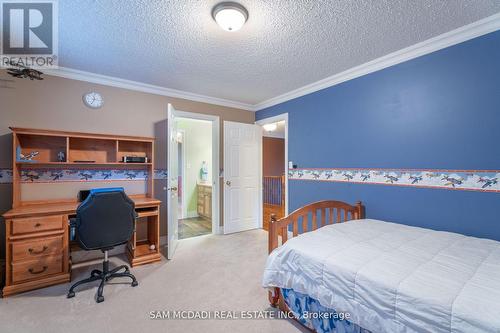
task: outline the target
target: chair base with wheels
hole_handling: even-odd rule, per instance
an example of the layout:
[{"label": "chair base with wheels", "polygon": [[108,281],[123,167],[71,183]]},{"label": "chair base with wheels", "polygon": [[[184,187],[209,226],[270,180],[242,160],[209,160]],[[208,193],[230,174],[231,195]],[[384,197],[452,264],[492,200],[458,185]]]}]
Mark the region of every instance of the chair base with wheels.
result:
[{"label": "chair base with wheels", "polygon": [[81,248],[87,251],[100,250],[104,253],[103,270],[92,270],[89,278],[76,282],[68,291],[67,297],[71,298],[75,296],[74,289],[80,285],[96,281],[101,281],[98,289],[96,301],[99,303],[104,301],[103,290],[106,283],[112,279],[120,277],[126,277],[132,279],[131,285],[134,287],[138,285],[136,278],[131,274],[128,266],[124,265],[109,270],[108,251],[119,245],[126,244],[131,238],[135,230],[135,223],[138,216],[135,210],[135,204],[125,193],[123,188],[103,188],[90,190],[89,196],[78,206],[76,213],[76,217],[70,219],[71,235],[74,235]]},{"label": "chair base with wheels", "polygon": [[[96,301],[98,304],[104,301],[103,291],[106,283],[114,278],[123,277],[127,277],[132,279],[131,287],[136,287],[138,283],[134,275],[130,273],[129,267],[126,265],[122,265],[117,267],[109,270],[108,250],[104,251],[105,258],[103,262],[103,270],[93,270],[90,277],[79,281],[72,285],[67,294],[67,298],[75,297],[75,293],[74,289],[80,285],[88,283],[95,281],[101,281],[98,289]],[[123,273],[119,271],[124,270]]]}]

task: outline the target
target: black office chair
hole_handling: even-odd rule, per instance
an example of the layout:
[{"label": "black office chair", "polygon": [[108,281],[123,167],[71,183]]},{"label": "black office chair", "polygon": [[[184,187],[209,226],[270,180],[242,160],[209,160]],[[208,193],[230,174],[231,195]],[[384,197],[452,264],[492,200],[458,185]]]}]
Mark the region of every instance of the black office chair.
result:
[{"label": "black office chair", "polygon": [[[134,287],[138,285],[136,278],[131,274],[127,265],[122,265],[109,271],[108,251],[116,246],[127,243],[132,236],[135,228],[136,215],[134,202],[127,196],[122,188],[91,189],[89,196],[78,206],[76,218],[71,219],[70,223],[80,246],[85,250],[95,250],[99,249],[104,253],[103,270],[93,270],[89,278],[79,281],[72,285],[68,292],[67,297],[71,298],[75,296],[74,290],[78,285],[100,280],[96,301],[99,303],[104,301],[103,290],[105,283],[110,280],[117,277],[127,277],[132,279],[132,286]],[[118,272],[123,269],[125,272]]]}]

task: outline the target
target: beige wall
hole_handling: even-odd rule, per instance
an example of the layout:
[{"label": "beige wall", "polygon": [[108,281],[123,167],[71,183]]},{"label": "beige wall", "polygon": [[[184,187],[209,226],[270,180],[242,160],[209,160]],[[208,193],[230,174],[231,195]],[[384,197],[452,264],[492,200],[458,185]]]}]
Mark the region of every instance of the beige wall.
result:
[{"label": "beige wall", "polygon": [[[156,168],[166,168],[166,122],[167,104],[172,103],[177,110],[215,115],[221,118],[221,141],[224,120],[253,123],[256,115],[249,111],[151,94],[56,77],[46,75],[44,81],[32,81],[25,79],[14,79],[6,74],[5,70],[0,70],[0,168],[11,168],[12,150],[11,136],[9,126],[61,130],[156,137]],[[104,108],[97,110],[92,110],[85,107],[82,101],[82,94],[91,91],[100,92],[104,99]],[[11,185],[0,184],[0,215],[9,209],[11,204]],[[163,184],[157,180],[155,190],[157,198],[164,200]],[[4,227],[2,222],[0,234],[0,258],[4,257]],[[166,216],[163,206],[161,234],[166,235]],[[222,140],[220,157],[222,166],[223,141]]]}]

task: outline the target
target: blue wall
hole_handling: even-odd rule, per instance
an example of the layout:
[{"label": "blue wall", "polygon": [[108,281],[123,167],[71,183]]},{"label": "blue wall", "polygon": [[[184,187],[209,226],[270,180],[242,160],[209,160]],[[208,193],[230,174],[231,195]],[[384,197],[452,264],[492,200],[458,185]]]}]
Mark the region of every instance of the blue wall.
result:
[{"label": "blue wall", "polygon": [[[296,99],[257,112],[257,120],[283,113],[289,113],[289,158],[300,168],[328,167],[337,168],[406,168],[500,170],[500,31],[486,35]],[[376,185],[352,184],[291,180],[289,201],[291,210],[316,200],[333,198],[353,203],[360,199],[365,203],[368,217],[500,240],[500,194]]]}]

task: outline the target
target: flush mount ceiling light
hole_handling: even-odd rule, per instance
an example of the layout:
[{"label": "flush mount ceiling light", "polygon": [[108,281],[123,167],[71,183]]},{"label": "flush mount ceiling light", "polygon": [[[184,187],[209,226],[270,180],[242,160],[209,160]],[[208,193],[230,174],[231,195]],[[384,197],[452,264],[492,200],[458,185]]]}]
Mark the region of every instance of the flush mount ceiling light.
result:
[{"label": "flush mount ceiling light", "polygon": [[225,30],[230,32],[234,32],[240,29],[244,25],[248,18],[248,12],[245,7],[237,3],[233,2],[222,2],[217,5],[213,8],[212,15],[214,19],[221,28]]},{"label": "flush mount ceiling light", "polygon": [[277,124],[275,123],[271,123],[269,124],[264,124],[263,127],[265,131],[270,132],[275,131],[277,128]]}]

